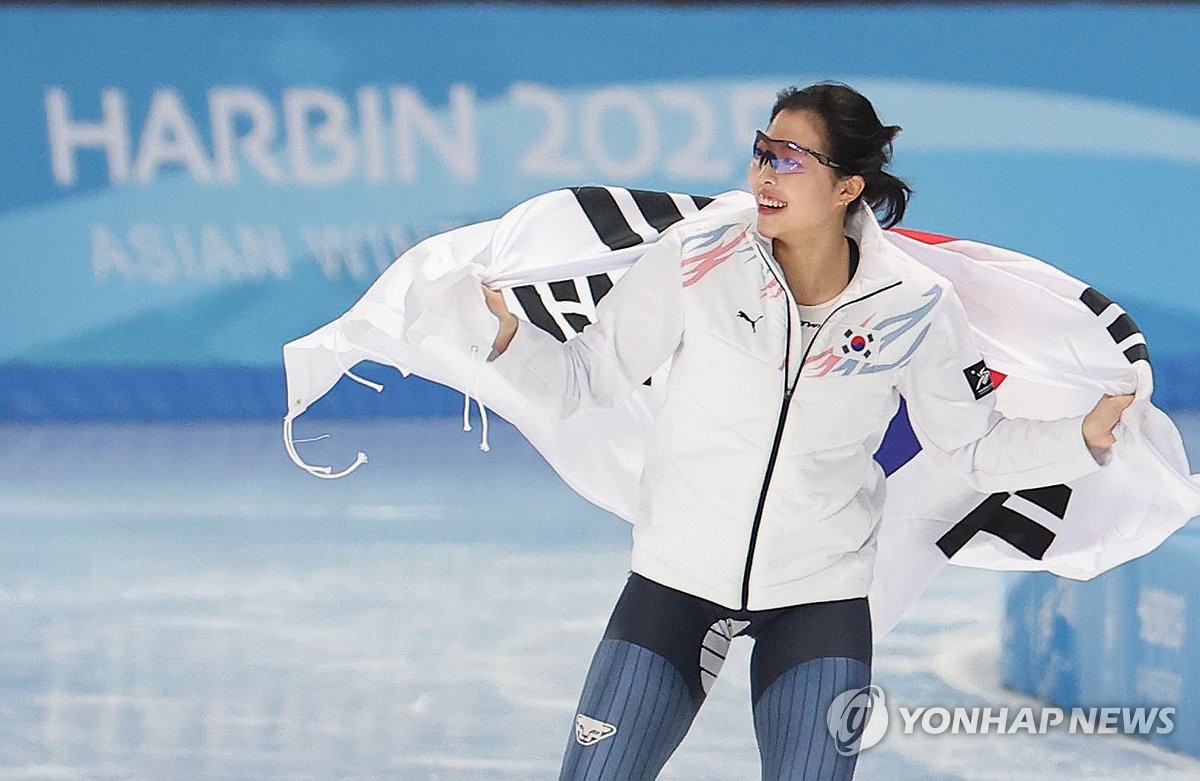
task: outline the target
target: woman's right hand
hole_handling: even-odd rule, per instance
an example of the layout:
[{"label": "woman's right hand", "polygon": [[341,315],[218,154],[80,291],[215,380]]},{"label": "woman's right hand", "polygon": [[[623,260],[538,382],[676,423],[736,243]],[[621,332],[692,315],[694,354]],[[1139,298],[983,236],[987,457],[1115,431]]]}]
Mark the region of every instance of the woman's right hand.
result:
[{"label": "woman's right hand", "polygon": [[508,309],[505,303],[501,292],[482,286],[483,292],[488,308],[500,321],[500,326],[493,343],[493,350],[488,360],[499,356],[507,349],[518,328],[519,320]]},{"label": "woman's right hand", "polygon": [[1114,444],[1116,440],[1112,432],[1124,412],[1134,400],[1134,394],[1116,396],[1105,394],[1085,417],[1082,428],[1084,439],[1088,447],[1094,449],[1105,449]]}]

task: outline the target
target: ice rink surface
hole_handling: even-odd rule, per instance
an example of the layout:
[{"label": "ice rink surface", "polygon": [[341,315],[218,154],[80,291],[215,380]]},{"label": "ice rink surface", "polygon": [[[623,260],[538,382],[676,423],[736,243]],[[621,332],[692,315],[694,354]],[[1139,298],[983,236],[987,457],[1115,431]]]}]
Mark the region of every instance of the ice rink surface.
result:
[{"label": "ice rink surface", "polygon": [[[455,419],[421,421],[304,421],[298,436],[329,430],[333,438],[301,446],[311,463],[347,464],[361,448],[372,461],[344,481],[318,481],[286,461],[276,424],[0,426],[0,779],[554,779],[589,659],[627,574],[629,527],[575,497],[511,428],[492,419],[492,452],[484,455]],[[910,706],[1019,706],[1033,703],[998,684],[999,628],[1004,575],[949,567],[876,652],[875,680],[893,701]],[[859,759],[859,779],[1200,779],[1200,760],[1170,753],[1133,738],[1108,735],[903,735],[895,722],[886,738]],[[739,640],[696,723],[663,774],[663,779],[757,779],[759,770],[749,706],[749,640]],[[1200,461],[1200,415],[1177,415],[1195,470]]]}]

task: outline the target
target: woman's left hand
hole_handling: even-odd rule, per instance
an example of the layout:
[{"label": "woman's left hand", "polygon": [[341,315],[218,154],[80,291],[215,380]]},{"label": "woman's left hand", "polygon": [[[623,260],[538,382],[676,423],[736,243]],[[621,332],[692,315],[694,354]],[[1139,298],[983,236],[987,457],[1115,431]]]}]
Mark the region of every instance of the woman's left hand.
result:
[{"label": "woman's left hand", "polygon": [[1116,440],[1112,432],[1122,413],[1134,400],[1134,394],[1115,396],[1105,394],[1086,416],[1082,425],[1083,436],[1088,447],[1093,449],[1110,447]]}]

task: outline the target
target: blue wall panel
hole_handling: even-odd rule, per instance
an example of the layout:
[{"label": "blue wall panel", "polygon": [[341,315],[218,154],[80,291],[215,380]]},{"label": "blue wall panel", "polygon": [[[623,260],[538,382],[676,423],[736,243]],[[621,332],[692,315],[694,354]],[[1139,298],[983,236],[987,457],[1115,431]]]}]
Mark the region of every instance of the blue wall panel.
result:
[{"label": "blue wall panel", "polygon": [[1167,748],[1200,756],[1200,598],[1200,578],[1195,577],[1200,556],[1200,530],[1189,525],[1152,552],[1087,582],[1074,581],[1043,573],[1014,574],[1007,592],[1000,673],[1004,686],[1046,700],[1062,708],[1141,707],[1175,707],[1172,731],[1151,731],[1146,738]]}]

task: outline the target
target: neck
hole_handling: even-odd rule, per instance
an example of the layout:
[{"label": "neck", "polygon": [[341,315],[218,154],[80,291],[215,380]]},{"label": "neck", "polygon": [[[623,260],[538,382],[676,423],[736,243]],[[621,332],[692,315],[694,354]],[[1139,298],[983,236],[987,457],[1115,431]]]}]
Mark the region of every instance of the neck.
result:
[{"label": "neck", "polygon": [[850,261],[849,247],[841,225],[832,227],[801,236],[778,237],[773,240],[772,248],[774,256],[781,268],[797,303],[804,305],[814,305],[823,303],[837,296],[848,285]]}]

